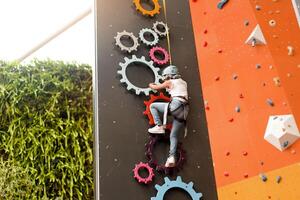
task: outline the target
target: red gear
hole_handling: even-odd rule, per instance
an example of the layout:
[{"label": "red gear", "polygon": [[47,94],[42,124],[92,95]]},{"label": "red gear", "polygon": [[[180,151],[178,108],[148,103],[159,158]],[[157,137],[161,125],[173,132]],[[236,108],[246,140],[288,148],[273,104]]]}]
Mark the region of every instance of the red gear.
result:
[{"label": "red gear", "polygon": [[150,125],[154,125],[154,120],[150,110],[150,107],[151,103],[155,102],[159,100],[163,100],[165,102],[170,102],[170,98],[166,96],[161,92],[160,92],[158,96],[152,95],[151,93],[150,98],[148,101],[144,101],[145,106],[146,104],[146,110],[142,113],[148,117],[149,123]]},{"label": "red gear", "polygon": [[[152,180],[154,176],[153,168],[150,167],[148,163],[144,163],[140,162],[139,164],[136,164],[134,169],[133,170],[134,174],[134,178],[140,183],[143,182],[141,183],[147,184],[151,182],[152,182]],[[142,178],[139,173],[139,170],[143,168],[146,169],[148,172],[148,177]]]}]

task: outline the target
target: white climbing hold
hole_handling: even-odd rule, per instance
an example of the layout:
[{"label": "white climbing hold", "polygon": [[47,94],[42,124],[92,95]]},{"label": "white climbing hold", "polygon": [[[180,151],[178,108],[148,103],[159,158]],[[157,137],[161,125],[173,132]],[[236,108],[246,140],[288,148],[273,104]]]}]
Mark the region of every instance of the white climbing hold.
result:
[{"label": "white climbing hold", "polygon": [[275,27],[276,25],[276,21],[275,20],[271,20],[270,19],[269,24],[271,27]]},{"label": "white climbing hold", "polygon": [[291,46],[287,46],[288,54],[289,56],[293,56],[294,54],[294,48]]},{"label": "white climbing hold", "polygon": [[259,25],[257,25],[248,38],[245,43],[253,46],[253,47],[259,44],[263,45],[264,44],[265,46],[266,42],[266,41],[261,29]]},{"label": "white climbing hold", "polygon": [[288,114],[290,115],[276,115],[270,116],[268,122],[264,137],[265,140],[267,141],[279,150],[282,151],[289,147],[290,146],[300,138],[299,129],[298,131],[297,125],[293,116],[294,115]]}]

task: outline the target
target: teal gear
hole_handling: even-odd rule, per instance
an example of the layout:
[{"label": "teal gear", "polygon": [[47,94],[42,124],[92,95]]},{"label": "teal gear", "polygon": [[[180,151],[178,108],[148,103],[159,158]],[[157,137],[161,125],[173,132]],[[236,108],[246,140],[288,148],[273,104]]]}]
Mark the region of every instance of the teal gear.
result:
[{"label": "teal gear", "polygon": [[167,67],[163,70],[162,75],[163,76],[171,76],[178,75],[178,68],[176,66],[172,65],[171,65]]}]

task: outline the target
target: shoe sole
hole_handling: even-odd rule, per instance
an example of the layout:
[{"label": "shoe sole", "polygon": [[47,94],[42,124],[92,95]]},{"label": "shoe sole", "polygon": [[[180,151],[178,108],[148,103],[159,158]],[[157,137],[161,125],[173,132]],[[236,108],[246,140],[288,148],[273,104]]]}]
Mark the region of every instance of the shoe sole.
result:
[{"label": "shoe sole", "polygon": [[149,133],[154,134],[165,134],[165,132],[149,132],[148,130]]}]

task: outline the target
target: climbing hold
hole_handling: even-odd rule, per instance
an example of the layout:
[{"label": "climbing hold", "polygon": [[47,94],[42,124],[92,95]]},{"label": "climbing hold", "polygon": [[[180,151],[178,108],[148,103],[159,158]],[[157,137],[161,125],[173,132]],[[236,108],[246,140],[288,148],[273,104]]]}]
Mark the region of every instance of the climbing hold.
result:
[{"label": "climbing hold", "polygon": [[243,156],[247,156],[248,154],[248,152],[244,151],[243,154]]},{"label": "climbing hold", "polygon": [[280,78],[279,77],[275,77],[273,78],[274,84],[278,87],[282,86],[281,85]]},{"label": "climbing hold", "polygon": [[[152,61],[157,64],[159,65],[163,65],[167,63],[168,63],[169,59],[169,55],[167,51],[167,50],[164,49],[164,48],[156,46],[156,47],[151,48],[150,52],[149,50],[149,55]],[[155,53],[159,53],[163,55],[163,59],[158,59],[155,55]]]},{"label": "climbing hold", "polygon": [[224,50],[220,49],[219,48],[218,53],[222,53],[223,51]]},{"label": "climbing hold", "polygon": [[261,6],[257,5],[256,4],[255,8],[257,11],[261,10]]},{"label": "climbing hold", "polygon": [[244,178],[248,178],[249,175],[246,173],[244,174]]},{"label": "climbing hold", "polygon": [[228,0],[221,0],[217,5],[217,6],[219,9],[223,9],[223,7],[230,1]]},{"label": "climbing hold", "polygon": [[265,140],[281,151],[285,150],[286,149],[290,146],[296,141],[300,138],[299,130],[298,129],[294,118],[291,114],[289,115],[284,115],[270,116],[268,122],[264,137]]},{"label": "climbing hold", "polygon": [[233,78],[232,76],[233,80],[235,80],[239,77],[238,76],[237,74],[233,74]]},{"label": "climbing hold", "polygon": [[226,153],[226,156],[229,156],[230,154],[230,152],[228,150]]},{"label": "climbing hold", "polygon": [[266,44],[266,41],[261,29],[259,25],[257,25],[248,38],[245,43],[253,46],[253,47],[259,44]]},{"label": "climbing hold", "polygon": [[273,107],[274,105],[274,103],[272,99],[268,98],[266,101],[269,106]]},{"label": "climbing hold", "polygon": [[208,30],[206,28],[203,33],[206,34],[208,33]]},{"label": "climbing hold", "polygon": [[249,21],[247,20],[245,20],[244,23],[245,26],[248,26],[249,25]]},{"label": "climbing hold", "polygon": [[203,44],[203,47],[207,47],[208,45],[209,44],[205,41]]},{"label": "climbing hold", "polygon": [[276,25],[276,21],[275,20],[271,20],[270,19],[269,24],[271,27],[275,27]]},{"label": "climbing hold", "polygon": [[[152,182],[154,175],[153,168],[150,167],[148,163],[139,162],[141,163],[137,164],[136,164],[134,169],[133,170],[134,174],[134,178],[140,183],[148,184],[148,183]],[[144,178],[140,176],[140,170],[142,169],[146,169],[148,173],[148,176]]]},{"label": "climbing hold", "polygon": [[293,56],[294,54],[294,48],[292,46],[288,46],[287,49],[288,50],[288,54],[289,56]]},{"label": "climbing hold", "polygon": [[[114,37],[116,42],[115,45],[116,45],[123,51],[128,51],[126,52],[131,53],[133,51],[137,51],[138,45],[139,47],[138,39],[133,33],[129,32],[128,32],[124,30],[123,32],[119,32],[118,31],[117,36]],[[125,37],[133,41],[133,45],[130,47],[128,47],[123,44],[121,39]]]},{"label": "climbing hold", "polygon": [[267,176],[264,174],[262,173],[259,175],[262,181],[265,182],[267,181]]},{"label": "climbing hold", "polygon": [[228,172],[224,172],[224,176],[227,177],[229,176],[229,173]]},{"label": "climbing hold", "polygon": [[279,184],[281,182],[282,178],[281,176],[277,176],[276,178],[276,182]]},{"label": "climbing hold", "polygon": [[264,164],[263,160],[262,162],[261,160],[260,165],[263,166]]},{"label": "climbing hold", "polygon": [[155,78],[154,83],[158,84],[161,79],[161,75],[160,77],[159,72],[160,69],[153,66],[153,61],[147,61],[143,55],[141,58],[138,58],[134,55],[132,55],[132,58],[125,57],[124,59],[125,61],[124,63],[120,62],[119,65],[122,68],[116,72],[120,75],[121,75],[121,77],[120,82],[126,84],[127,86],[127,90],[134,90],[136,95],[138,95],[142,93],[148,96],[149,96],[150,91],[155,92],[157,91],[150,89],[152,88],[141,88],[132,84],[128,79],[126,72],[128,66],[129,66],[133,63],[141,63],[145,65],[151,69],[153,73]]},{"label": "climbing hold", "polygon": [[236,112],[239,113],[241,111],[239,106],[236,106],[235,109]]},{"label": "climbing hold", "polygon": [[219,81],[220,79],[220,77],[218,75],[216,78],[215,76],[215,81]]},{"label": "climbing hold", "polygon": [[152,10],[148,10],[142,7],[142,5],[141,0],[133,0],[134,5],[136,6],[136,10],[142,13],[143,15],[148,16],[154,17],[153,16],[160,13],[160,9],[161,7],[159,3],[159,0],[152,0],[153,5],[154,3],[154,8]]},{"label": "climbing hold", "polygon": [[165,195],[169,190],[176,189],[176,188],[179,189],[183,190],[188,193],[192,200],[200,200],[201,196],[202,198],[202,193],[198,193],[194,190],[193,185],[194,185],[193,182],[189,182],[188,184],[182,181],[182,180],[181,176],[177,176],[177,179],[172,181],[167,177],[164,178],[165,183],[162,185],[155,184],[155,189],[157,190],[157,194],[155,197],[151,197],[151,200],[163,200]]},{"label": "climbing hold", "polygon": [[240,93],[239,98],[243,99],[244,97],[242,93],[241,95]]},{"label": "climbing hold", "polygon": [[[139,37],[142,42],[148,46],[152,46],[156,45],[159,41],[159,38],[157,33],[151,29],[147,28],[142,28],[144,29],[141,29],[139,33]],[[154,39],[152,41],[148,40],[145,38],[145,34],[147,34],[152,35],[152,36]]]},{"label": "climbing hold", "polygon": [[234,118],[231,118],[227,121],[232,122],[234,121]]},{"label": "climbing hold", "polygon": [[[168,28],[167,24],[161,21],[155,21],[157,22],[153,23],[153,27],[152,27],[155,32],[161,37],[163,37],[167,36],[169,32],[169,28]],[[161,30],[160,28],[161,26]]]},{"label": "climbing hold", "polygon": [[296,154],[296,150],[294,149],[292,149],[291,152],[291,154],[294,154],[292,155]]},{"label": "climbing hold", "polygon": [[256,69],[260,69],[261,67],[261,65],[260,64],[256,64]]},{"label": "climbing hold", "polygon": [[287,77],[291,77],[291,74],[289,73],[287,73]]}]

